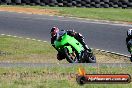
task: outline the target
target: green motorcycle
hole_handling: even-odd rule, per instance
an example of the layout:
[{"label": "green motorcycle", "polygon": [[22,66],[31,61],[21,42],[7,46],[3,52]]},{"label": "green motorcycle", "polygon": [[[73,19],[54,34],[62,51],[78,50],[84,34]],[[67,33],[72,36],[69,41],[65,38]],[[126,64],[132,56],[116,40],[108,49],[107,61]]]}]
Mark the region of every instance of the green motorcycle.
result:
[{"label": "green motorcycle", "polygon": [[92,52],[91,54],[86,50],[85,50],[82,44],[77,40],[73,37],[68,35],[66,34],[68,33],[64,33],[63,35],[58,37],[56,41],[54,43],[55,46],[58,51],[63,53],[65,56],[66,60],[70,63],[96,63],[96,59],[94,55],[93,54]]}]

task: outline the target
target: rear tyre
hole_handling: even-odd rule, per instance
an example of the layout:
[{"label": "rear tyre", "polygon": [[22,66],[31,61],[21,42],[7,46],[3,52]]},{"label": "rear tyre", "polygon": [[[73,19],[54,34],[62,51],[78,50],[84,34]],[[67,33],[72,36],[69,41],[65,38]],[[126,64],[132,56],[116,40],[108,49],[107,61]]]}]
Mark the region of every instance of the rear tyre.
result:
[{"label": "rear tyre", "polygon": [[132,57],[130,57],[130,61],[132,62]]},{"label": "rear tyre", "polygon": [[132,56],[131,54],[130,60],[132,63]]},{"label": "rear tyre", "polygon": [[94,55],[91,57],[89,57],[89,63],[96,63],[96,57]]},{"label": "rear tyre", "polygon": [[85,59],[86,63],[96,63],[96,59],[95,55],[92,54],[94,53],[90,53],[87,51],[85,51]]}]

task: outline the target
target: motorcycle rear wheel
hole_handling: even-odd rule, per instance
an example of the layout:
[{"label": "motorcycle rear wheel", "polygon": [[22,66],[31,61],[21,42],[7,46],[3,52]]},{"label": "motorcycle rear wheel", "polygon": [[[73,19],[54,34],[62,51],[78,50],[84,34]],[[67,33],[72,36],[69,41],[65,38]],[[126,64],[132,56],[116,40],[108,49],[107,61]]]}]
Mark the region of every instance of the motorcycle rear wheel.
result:
[{"label": "motorcycle rear wheel", "polygon": [[94,55],[91,57],[89,57],[89,62],[87,63],[96,63],[96,57]]},{"label": "motorcycle rear wheel", "polygon": [[131,53],[130,61],[132,62],[132,55]]},{"label": "motorcycle rear wheel", "polygon": [[96,58],[94,54],[92,52],[90,56],[90,52],[89,54],[87,51],[83,53],[85,53],[85,59],[86,63],[96,63]]}]

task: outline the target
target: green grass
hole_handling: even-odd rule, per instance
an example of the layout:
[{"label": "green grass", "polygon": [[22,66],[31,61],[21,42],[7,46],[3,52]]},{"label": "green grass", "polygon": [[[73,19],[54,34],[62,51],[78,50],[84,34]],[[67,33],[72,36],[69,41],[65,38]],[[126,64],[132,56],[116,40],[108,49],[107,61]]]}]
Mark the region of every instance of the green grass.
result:
[{"label": "green grass", "polygon": [[18,7],[23,7],[28,8],[26,7],[41,9],[51,9],[59,11],[59,14],[57,15],[69,16],[78,17],[92,19],[105,20],[116,21],[131,22],[132,22],[132,10],[130,9],[114,8],[78,8],[70,7],[72,8],[66,7],[50,7],[34,6],[20,6]]},{"label": "green grass", "polygon": [[106,8],[108,9],[104,8],[97,8],[99,9],[95,8],[90,8],[92,9],[84,8],[70,8],[72,9],[68,8],[64,8],[61,13],[64,14],[68,14],[72,16],[84,18],[95,19],[103,20],[118,21],[123,21],[132,22],[132,10],[130,9],[112,9],[110,8],[111,9]]},{"label": "green grass", "polygon": [[[76,76],[78,73],[78,69],[80,65],[74,65],[69,67],[65,67],[60,65],[55,65],[57,66],[41,67],[35,67],[37,68],[30,67],[32,68],[24,67],[4,68],[0,68],[0,88],[60,88],[58,87],[65,88],[130,88],[132,87],[132,83],[128,84],[86,84],[82,86],[78,85],[76,81]],[[86,65],[84,66],[82,65],[85,69],[88,75],[89,74],[123,74],[130,74],[130,76],[132,72],[131,68],[132,68],[131,66],[127,67],[110,67],[108,66],[94,67]]]},{"label": "green grass", "polygon": [[57,62],[56,57],[56,50],[54,49],[53,48],[49,43],[40,42],[31,40],[27,40],[23,38],[16,38],[5,36],[0,36],[0,61],[9,62],[48,62],[50,63]]}]

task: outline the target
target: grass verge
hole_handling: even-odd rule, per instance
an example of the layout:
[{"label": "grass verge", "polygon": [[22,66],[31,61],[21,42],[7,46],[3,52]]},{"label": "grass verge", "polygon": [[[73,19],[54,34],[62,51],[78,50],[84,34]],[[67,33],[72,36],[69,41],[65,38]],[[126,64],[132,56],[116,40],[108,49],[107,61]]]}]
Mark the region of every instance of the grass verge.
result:
[{"label": "grass verge", "polygon": [[[18,67],[10,68],[12,67],[6,68],[0,68],[0,87],[3,88],[60,88],[58,87],[65,88],[130,88],[132,87],[132,83],[128,84],[86,84],[82,86],[78,85],[76,81],[76,74],[78,74],[78,67],[81,65],[74,65],[69,67],[65,67],[60,65],[56,66],[44,67],[34,67],[36,68],[30,67],[32,68],[24,67]],[[89,74],[128,74],[132,75],[131,72],[132,74],[131,66],[127,67],[113,67],[105,66],[97,67],[87,66],[85,65],[84,67],[88,75]]]},{"label": "grass verge", "polygon": [[[67,61],[66,60],[58,61],[56,58],[57,51],[49,44],[51,43],[45,42],[40,42],[26,39],[22,38],[17,38],[5,36],[0,36],[0,62],[11,62],[13,63],[18,62],[22,62],[39,63],[67,63]],[[108,53],[103,52],[99,52],[99,51],[93,49],[93,51],[97,59],[97,62],[100,63],[130,63],[129,59],[122,56],[120,56]]]},{"label": "grass verge", "polygon": [[104,20],[117,21],[130,22],[131,24],[132,20],[132,10],[130,9],[114,8],[81,8],[69,7],[71,8],[67,7],[50,7],[34,6],[27,6],[29,5],[21,6],[7,6],[4,5],[0,6],[1,7],[14,7],[18,8],[16,7],[32,8],[41,9],[42,12],[42,10],[45,11],[47,9],[51,10],[51,9],[57,12],[56,14],[54,13],[53,15],[59,15],[68,16],[77,17],[84,18],[93,19]]}]

